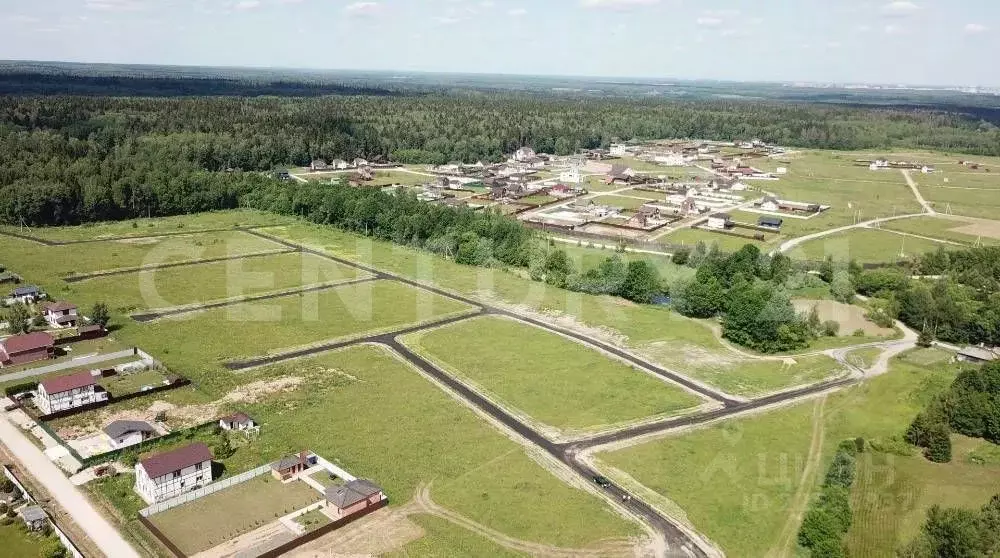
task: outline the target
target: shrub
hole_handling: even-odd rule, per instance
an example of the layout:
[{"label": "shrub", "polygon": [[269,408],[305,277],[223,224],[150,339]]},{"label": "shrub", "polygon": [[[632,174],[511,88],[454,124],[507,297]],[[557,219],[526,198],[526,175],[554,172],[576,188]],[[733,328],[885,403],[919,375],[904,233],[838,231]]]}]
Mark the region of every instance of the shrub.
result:
[{"label": "shrub", "polygon": [[840,324],[833,320],[828,320],[823,322],[822,327],[822,331],[824,335],[830,337],[834,337],[839,334]]},{"label": "shrub", "polygon": [[865,337],[865,333],[864,329],[860,328],[854,330],[852,334],[855,337]]}]

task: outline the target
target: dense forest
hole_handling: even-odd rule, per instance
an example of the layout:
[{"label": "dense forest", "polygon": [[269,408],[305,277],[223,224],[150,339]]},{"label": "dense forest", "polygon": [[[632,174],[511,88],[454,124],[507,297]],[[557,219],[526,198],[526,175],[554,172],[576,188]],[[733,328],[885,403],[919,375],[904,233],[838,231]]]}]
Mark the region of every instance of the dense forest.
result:
[{"label": "dense forest", "polygon": [[1000,154],[1000,129],[985,122],[942,113],[767,102],[565,99],[526,95],[469,93],[391,96],[355,95],[312,97],[0,97],[0,221],[36,224],[59,224],[147,215],[164,215],[237,205],[240,197],[263,184],[258,172],[285,165],[302,165],[314,158],[354,158],[412,163],[499,160],[521,145],[533,145],[537,150],[562,154],[637,138],[694,137],[729,139],[756,137],[784,145],[850,149],[904,146],[954,150],[982,154]]}]

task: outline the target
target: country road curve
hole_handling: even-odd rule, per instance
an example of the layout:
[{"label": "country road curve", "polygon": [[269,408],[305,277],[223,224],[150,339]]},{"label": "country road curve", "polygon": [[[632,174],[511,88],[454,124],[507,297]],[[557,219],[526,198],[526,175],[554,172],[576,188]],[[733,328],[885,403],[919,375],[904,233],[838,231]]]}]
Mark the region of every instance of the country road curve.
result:
[{"label": "country road curve", "polygon": [[781,244],[773,253],[786,253],[796,247],[806,242],[850,230],[860,228],[867,228],[877,224],[897,220],[922,216],[927,215],[927,213],[915,213],[909,214],[878,218],[850,225],[833,228],[788,240]]},{"label": "country road curve", "polygon": [[[121,535],[92,505],[89,501],[38,448],[29,441],[8,419],[5,413],[0,413],[0,440],[41,485],[45,488],[105,555],[112,558],[139,558],[139,555]],[[4,554],[0,548],[0,555]]]}]

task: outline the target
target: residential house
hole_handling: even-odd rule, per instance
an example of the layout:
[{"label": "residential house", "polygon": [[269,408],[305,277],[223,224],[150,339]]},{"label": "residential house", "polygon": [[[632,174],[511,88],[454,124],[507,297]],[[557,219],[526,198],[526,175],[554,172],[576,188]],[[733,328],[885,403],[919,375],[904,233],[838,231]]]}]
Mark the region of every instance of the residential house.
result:
[{"label": "residential house", "polygon": [[780,208],[779,200],[774,196],[765,196],[760,204],[760,209],[767,211],[778,211]]},{"label": "residential house", "polygon": [[711,229],[724,230],[731,226],[731,216],[726,213],[715,213],[710,216],[707,221],[706,226]]},{"label": "residential house", "polygon": [[35,403],[41,412],[46,415],[108,400],[108,392],[98,385],[93,375],[88,371],[84,371],[73,374],[43,380],[39,385],[36,392]]},{"label": "residential house", "polygon": [[808,202],[800,202],[785,200],[779,200],[779,208],[782,210],[799,212],[816,213],[820,212],[823,208],[819,204]]},{"label": "residential house", "polygon": [[998,355],[992,351],[984,347],[968,346],[961,349],[957,352],[956,359],[961,362],[966,362],[979,364],[982,363],[991,362],[998,359]]},{"label": "residential house", "polygon": [[321,159],[314,159],[310,164],[310,170],[315,171],[324,171],[329,169],[329,166],[325,160]]},{"label": "residential house", "polygon": [[781,218],[770,216],[761,216],[758,220],[758,226],[763,227],[770,228],[775,230],[779,230],[783,224],[783,220]]},{"label": "residential house", "polygon": [[559,176],[559,181],[566,183],[579,184],[581,180],[580,170],[576,167],[572,167],[572,168],[562,171]]},{"label": "residential house", "polygon": [[613,165],[612,168],[606,176],[605,182],[608,184],[618,183],[623,184],[629,184],[636,175],[635,171],[629,167],[622,165]]},{"label": "residential house", "polygon": [[21,281],[21,277],[13,272],[5,271],[0,271],[0,284],[11,283],[16,284]]},{"label": "residential house", "polygon": [[882,159],[878,159],[871,162],[869,166],[870,170],[874,171],[891,168],[890,167],[889,161]]},{"label": "residential house", "polygon": [[611,144],[609,151],[609,155],[616,157],[624,157],[627,153],[626,145],[622,144]]},{"label": "residential house", "polygon": [[234,430],[239,431],[252,429],[256,427],[257,425],[253,418],[252,418],[243,412],[236,412],[236,413],[220,418],[219,425],[223,430]]},{"label": "residential house", "polygon": [[155,437],[159,434],[154,427],[148,423],[143,421],[123,420],[115,420],[107,425],[102,429],[113,449],[124,448],[138,444]]},{"label": "residential house", "polygon": [[537,157],[537,154],[533,148],[525,146],[520,148],[516,150],[513,156],[514,160],[518,162],[525,162],[529,160]]},{"label": "residential house", "polygon": [[153,455],[139,461],[135,466],[136,483],[134,489],[149,503],[160,502],[178,496],[206,485],[212,482],[212,453],[204,442],[197,442],[173,450]]},{"label": "residential house", "polygon": [[353,175],[353,179],[359,181],[370,181],[374,179],[375,175],[374,171],[369,167],[365,166],[358,169]]},{"label": "residential house", "polygon": [[76,327],[80,321],[80,317],[77,312],[77,306],[68,302],[63,301],[59,302],[51,302],[44,305],[43,310],[43,316],[46,321],[51,327],[56,328]]},{"label": "residential house", "polygon": [[343,170],[349,168],[348,162],[342,159],[335,159],[330,163],[330,167],[337,170]]},{"label": "residential house", "polygon": [[521,161],[523,162],[521,163],[527,167],[525,170],[540,169],[544,168],[546,164],[547,160],[538,156]]},{"label": "residential house", "polygon": [[48,516],[42,508],[36,505],[32,505],[24,508],[20,512],[22,519],[29,530],[34,531],[38,531],[42,530],[48,525],[49,521]]},{"label": "residential house", "polygon": [[365,167],[369,165],[368,161],[362,158],[356,158],[352,161],[351,165],[355,168],[358,168]]},{"label": "residential house", "polygon": [[787,167],[777,167],[775,172],[779,175],[784,175],[788,173]]},{"label": "residential house", "polygon": [[310,456],[308,451],[302,451],[297,454],[284,457],[271,464],[272,474],[277,480],[286,481],[295,478],[300,473],[315,464],[316,460],[315,456]]},{"label": "residential house", "polygon": [[921,167],[921,172],[924,174],[929,174],[934,172],[934,168],[926,165],[925,165]]},{"label": "residential house", "polygon": [[12,336],[0,341],[0,367],[23,364],[51,358],[54,352],[54,338],[49,333],[43,332],[32,333]]},{"label": "residential house", "polygon": [[331,516],[339,518],[346,517],[362,511],[378,503],[385,498],[383,491],[379,486],[368,480],[362,479],[357,479],[348,482],[341,486],[333,486],[327,487],[324,493]]},{"label": "residential house", "polygon": [[13,289],[7,299],[7,304],[11,304],[18,302],[25,304],[31,304],[44,297],[44,293],[36,285],[22,285]]}]

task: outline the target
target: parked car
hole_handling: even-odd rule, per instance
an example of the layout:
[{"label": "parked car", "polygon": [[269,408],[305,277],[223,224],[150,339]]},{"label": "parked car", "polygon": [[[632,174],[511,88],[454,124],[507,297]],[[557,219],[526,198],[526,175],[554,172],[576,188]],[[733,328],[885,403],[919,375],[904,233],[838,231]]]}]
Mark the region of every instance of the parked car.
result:
[{"label": "parked car", "polygon": [[603,488],[608,488],[611,484],[610,480],[603,476],[599,475],[593,477],[594,482],[599,486]]}]

